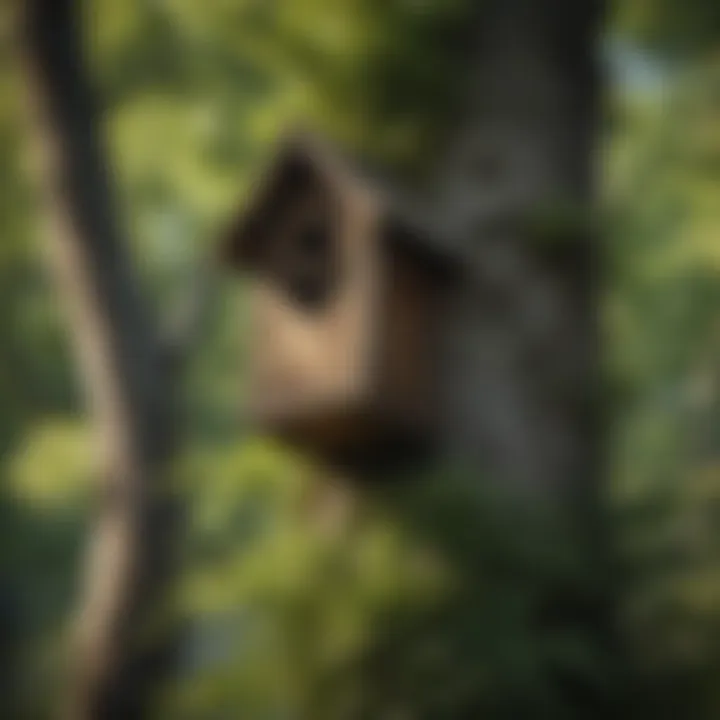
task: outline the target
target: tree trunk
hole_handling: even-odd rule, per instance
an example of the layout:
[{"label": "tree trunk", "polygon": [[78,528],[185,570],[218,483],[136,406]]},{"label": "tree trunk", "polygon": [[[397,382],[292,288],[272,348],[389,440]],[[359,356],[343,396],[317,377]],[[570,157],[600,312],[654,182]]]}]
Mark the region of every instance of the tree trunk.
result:
[{"label": "tree trunk", "polygon": [[572,497],[594,485],[598,468],[595,396],[598,382],[597,301],[598,250],[590,226],[594,204],[593,175],[599,113],[598,76],[595,60],[602,4],[597,0],[491,0],[482,3],[465,113],[441,175],[442,211],[448,233],[462,243],[463,254],[470,259],[469,278],[449,315],[452,322],[447,392],[448,396],[447,441],[454,452],[481,462],[494,482],[537,497]]},{"label": "tree trunk", "polygon": [[[406,502],[414,487],[393,504],[405,525],[415,528],[422,540],[449,561],[458,589],[420,624],[395,618],[361,664],[365,679],[361,717],[476,718],[617,717],[621,652],[614,633],[611,553],[602,512],[603,438],[600,398],[599,286],[601,253],[595,230],[594,166],[600,120],[600,80],[596,59],[603,11],[601,0],[485,0],[477,3],[465,100],[436,173],[436,225],[465,270],[447,303],[441,379],[445,404],[441,443],[451,474],[418,485],[421,502]],[[447,660],[428,660],[427,683],[410,674],[430,647]],[[563,645],[573,650],[561,658],[546,649]]]},{"label": "tree trunk", "polygon": [[120,233],[111,197],[109,173],[104,161],[89,81],[82,64],[82,40],[78,25],[80,9],[74,0],[27,0],[24,40],[32,118],[37,128],[37,139],[44,152],[44,178],[52,229],[48,239],[59,292],[68,314],[72,335],[101,453],[102,475],[96,524],[91,538],[83,598],[79,612],[66,712],[74,720],[126,720],[143,716],[151,690],[168,668],[172,652],[165,629],[158,627],[156,614],[173,570],[178,514],[162,485],[165,468],[175,449],[177,431],[173,409],[174,383],[130,261],[127,243]]},{"label": "tree trunk", "polygon": [[[600,116],[600,79],[596,58],[602,18],[602,0],[488,0],[480,5],[466,107],[439,176],[442,224],[468,262],[466,278],[451,301],[447,324],[445,448],[456,464],[481,472],[481,485],[499,491],[521,513],[547,511],[562,542],[572,547],[592,580],[565,577],[547,590],[535,621],[540,625],[577,626],[592,654],[614,653],[609,547],[602,517],[603,437],[600,401],[599,287],[601,254],[593,222],[595,215],[594,177]],[[563,677],[557,687],[582,718],[603,715],[612,699],[607,686],[592,688]],[[507,519],[511,535],[523,534],[511,515]]]}]

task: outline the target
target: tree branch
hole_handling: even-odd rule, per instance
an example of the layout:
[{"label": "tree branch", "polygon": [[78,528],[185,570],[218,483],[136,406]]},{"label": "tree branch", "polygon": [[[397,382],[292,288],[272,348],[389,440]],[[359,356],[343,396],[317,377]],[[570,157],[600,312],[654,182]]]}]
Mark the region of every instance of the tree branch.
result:
[{"label": "tree branch", "polygon": [[138,642],[138,632],[145,632],[152,610],[162,597],[171,575],[178,515],[160,491],[161,469],[171,456],[177,439],[173,397],[173,381],[163,369],[155,325],[141,292],[115,212],[109,172],[103,158],[90,82],[83,66],[78,3],[71,0],[28,0],[25,6],[23,47],[25,54],[31,116],[45,160],[43,179],[51,230],[47,239],[59,294],[65,306],[94,426],[99,436],[102,468],[101,504],[91,540],[82,599],[79,611],[67,716],[75,720],[109,720],[142,717],[155,682],[168,668],[167,644],[155,637],[151,643]]}]

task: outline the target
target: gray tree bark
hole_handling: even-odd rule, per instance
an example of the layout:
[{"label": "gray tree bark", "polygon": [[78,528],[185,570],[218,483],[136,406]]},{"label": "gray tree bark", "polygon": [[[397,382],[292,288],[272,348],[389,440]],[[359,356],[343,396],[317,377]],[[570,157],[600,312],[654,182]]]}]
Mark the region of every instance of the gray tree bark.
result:
[{"label": "gray tree bark", "polygon": [[[418,527],[454,564],[465,585],[465,594],[422,627],[392,636],[367,660],[370,693],[398,700],[398,707],[424,706],[418,697],[425,688],[403,689],[402,661],[422,635],[455,652],[445,683],[463,688],[439,710],[421,711],[412,717],[554,717],[560,706],[563,717],[613,717],[617,688],[606,673],[600,680],[570,661],[555,670],[546,662],[539,671],[545,689],[523,697],[522,670],[504,665],[502,654],[476,647],[497,637],[487,630],[494,618],[477,617],[487,607],[498,622],[513,622],[484,598],[491,592],[498,603],[514,602],[513,593],[527,593],[529,611],[519,617],[529,659],[546,638],[573,636],[606,671],[619,656],[614,632],[610,553],[602,514],[603,445],[599,321],[601,251],[595,226],[595,169],[601,117],[601,80],[596,56],[604,8],[601,0],[486,0],[478,3],[467,69],[465,100],[451,129],[446,153],[435,172],[435,223],[450,252],[460,258],[465,271],[447,303],[442,374],[444,409],[442,448],[454,471],[470,476],[457,499],[458,486],[437,487]],[[547,535],[571,550],[582,569],[574,575],[542,567],[512,555],[518,545],[544,542]],[[478,668],[498,680],[497,687],[479,689]],[[481,531],[490,512],[494,532]],[[545,690],[559,701],[549,710]],[[501,517],[504,525],[500,541],[496,530]],[[487,508],[488,496],[503,501]],[[362,717],[380,717],[374,707]],[[493,549],[509,538],[518,543]]]},{"label": "gray tree bark", "polygon": [[98,440],[101,468],[98,509],[90,544],[69,676],[66,716],[75,720],[128,720],[146,715],[152,691],[170,667],[173,650],[167,629],[159,625],[161,603],[165,602],[177,551],[178,509],[164,486],[164,476],[175,449],[178,431],[174,407],[176,382],[130,261],[128,244],[119,229],[89,81],[83,63],[78,3],[73,0],[27,0],[23,41],[26,61],[31,115],[45,159],[43,176],[51,225],[48,241],[59,294],[66,308],[81,375]]},{"label": "gray tree bark", "polygon": [[591,223],[594,215],[594,166],[599,116],[599,76],[595,57],[602,5],[599,0],[489,0],[480,4],[478,27],[468,79],[468,103],[440,176],[441,211],[447,235],[455,239],[469,264],[468,276],[448,316],[451,320],[448,383],[447,447],[482,464],[497,482],[538,498],[574,496],[594,485],[598,469],[596,396],[598,355],[598,248]]},{"label": "gray tree bark", "polygon": [[[527,510],[550,513],[561,541],[570,545],[593,579],[564,577],[556,586],[548,585],[536,622],[577,628],[591,652],[606,659],[617,652],[613,616],[612,560],[603,514],[603,427],[600,388],[601,343],[599,322],[601,266],[594,183],[601,116],[601,80],[597,57],[604,3],[600,0],[489,0],[479,4],[477,34],[469,67],[467,103],[438,177],[441,225],[467,263],[466,277],[449,304],[445,363],[445,449],[455,463],[481,473],[481,483],[499,492],[527,517]],[[612,706],[614,689],[562,676],[557,688],[581,717],[601,716]],[[510,533],[523,534],[520,524]]]}]

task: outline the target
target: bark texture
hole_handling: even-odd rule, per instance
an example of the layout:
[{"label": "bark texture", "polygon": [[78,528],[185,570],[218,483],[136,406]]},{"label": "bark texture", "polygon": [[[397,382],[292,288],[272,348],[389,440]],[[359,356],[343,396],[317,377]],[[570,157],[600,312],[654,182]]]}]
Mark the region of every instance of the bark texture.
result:
[{"label": "bark texture", "polygon": [[598,429],[594,401],[597,384],[598,337],[597,308],[598,250],[591,223],[594,202],[593,179],[599,107],[599,82],[595,56],[603,4],[597,0],[489,0],[480,4],[472,62],[469,66],[467,102],[440,176],[440,208],[443,227],[468,260],[467,278],[454,299],[450,318],[447,384],[447,444],[451,452],[485,468],[491,481],[540,497],[572,495],[594,483]]},{"label": "bark texture", "polygon": [[[603,14],[600,0],[489,0],[480,4],[466,106],[439,177],[440,214],[445,232],[468,263],[465,282],[459,285],[448,310],[445,382],[445,448],[456,463],[481,474],[480,486],[497,490],[525,515],[507,515],[508,532],[523,537],[522,518],[539,511],[553,518],[551,532],[575,552],[576,574],[546,581],[532,626],[549,636],[575,633],[603,668],[613,668],[620,656],[614,625],[612,557],[602,508],[603,448],[600,365],[599,294],[602,255],[596,227],[594,180],[601,106],[601,82],[596,56]],[[611,712],[618,694],[612,669],[599,682],[570,667],[559,671],[554,686],[578,717],[602,717]]]},{"label": "bark texture", "polygon": [[148,308],[141,296],[124,237],[120,231],[112,201],[110,175],[104,161],[89,80],[83,66],[79,4],[71,0],[27,0],[23,37],[32,116],[44,155],[43,177],[52,227],[48,239],[60,297],[66,308],[81,374],[98,439],[102,474],[96,522],[92,535],[76,631],[66,716],[75,720],[125,720],[145,716],[150,693],[168,667],[172,651],[155,614],[172,575],[178,515],[162,484],[165,467],[174,452],[177,431],[173,408],[174,384]]}]

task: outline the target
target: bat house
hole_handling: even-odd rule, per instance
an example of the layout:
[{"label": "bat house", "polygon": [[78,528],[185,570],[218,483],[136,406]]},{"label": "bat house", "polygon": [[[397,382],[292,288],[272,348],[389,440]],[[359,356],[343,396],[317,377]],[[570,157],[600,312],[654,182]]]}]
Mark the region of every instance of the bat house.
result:
[{"label": "bat house", "polygon": [[251,294],[249,413],[253,422],[262,429],[320,454],[337,457],[392,451],[409,452],[432,442],[437,414],[436,362],[443,296],[452,276],[453,263],[401,214],[380,185],[360,175],[328,148],[303,139],[284,143],[243,213],[233,223],[222,247],[224,262],[249,277]]}]

